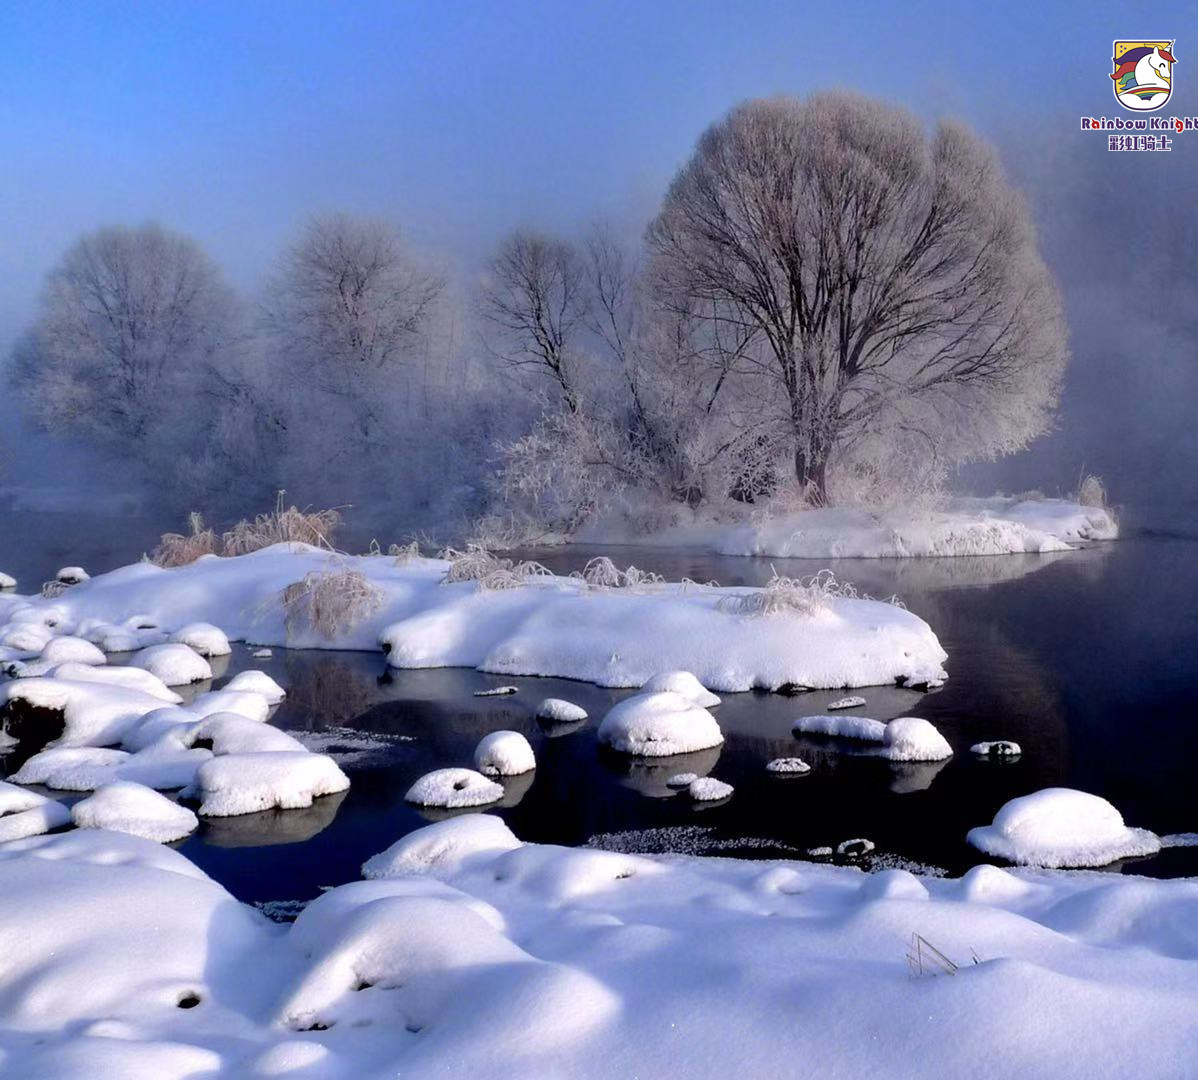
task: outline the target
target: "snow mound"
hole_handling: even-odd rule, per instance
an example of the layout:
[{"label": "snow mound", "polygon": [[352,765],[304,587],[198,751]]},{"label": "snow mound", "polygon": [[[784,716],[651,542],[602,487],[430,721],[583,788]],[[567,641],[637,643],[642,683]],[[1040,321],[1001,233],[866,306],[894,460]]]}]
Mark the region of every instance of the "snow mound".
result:
[{"label": "snow mound", "polygon": [[77,827],[105,829],[126,833],[161,843],[168,843],[188,835],[198,827],[198,820],[194,813],[146,786],[128,781],[119,781],[101,786],[90,796],[76,803],[71,809],[71,817]]},{"label": "snow mound", "polygon": [[127,662],[132,667],[144,669],[158,678],[167,686],[182,686],[211,679],[213,672],[207,661],[190,647],[180,643],[169,643],[152,646],[137,652]]},{"label": "snow mound", "polygon": [[61,568],[56,572],[54,580],[65,585],[72,586],[90,580],[90,575],[86,570],[78,566],[67,566]]},{"label": "snow mound", "polygon": [[565,700],[556,698],[547,698],[542,701],[536,711],[536,717],[550,722],[563,724],[580,722],[589,718],[586,710],[577,705]]},{"label": "snow mound", "polygon": [[829,703],[826,707],[829,711],[835,711],[864,706],[866,703],[866,698],[858,696],[848,696]]},{"label": "snow mound", "polygon": [[72,681],[78,683],[94,683],[116,688],[128,689],[170,704],[180,704],[183,699],[149,671],[137,667],[117,666],[96,666],[82,663],[68,662],[56,666],[51,673],[55,679]]},{"label": "snow mound", "polygon": [[262,695],[271,706],[281,703],[286,698],[286,692],[274,679],[263,671],[251,669],[240,672],[226,683],[223,689],[229,691],[247,691]]},{"label": "snow mound", "polygon": [[886,725],[880,721],[863,717],[847,716],[814,715],[801,717],[792,724],[792,732],[797,735],[806,734],[852,739],[880,743],[884,741]]},{"label": "snow mound", "polygon": [[408,874],[455,873],[480,856],[493,855],[520,847],[520,842],[502,819],[488,814],[471,814],[447,819],[408,834],[384,851],[371,857],[362,867],[363,877],[369,879],[400,877]]},{"label": "snow mound", "polygon": [[236,713],[256,722],[265,722],[270,714],[270,702],[261,694],[253,691],[223,689],[199,694],[185,709],[200,718],[224,712]]},{"label": "snow mound", "polygon": [[688,788],[695,780],[699,779],[698,774],[691,772],[684,772],[675,774],[667,778],[666,782],[667,788],[677,789]]},{"label": "snow mound", "polygon": [[999,740],[997,741],[986,741],[973,744],[970,749],[972,753],[980,756],[992,758],[1007,759],[1021,756],[1022,752],[1021,746],[1015,742],[1007,740]]},{"label": "snow mound", "polygon": [[519,688],[511,685],[505,685],[498,687],[476,691],[472,696],[479,697],[511,696],[519,692]]},{"label": "snow mound", "polygon": [[535,758],[531,745],[523,735],[514,731],[501,730],[489,733],[479,743],[474,754],[475,765],[479,772],[490,777],[519,775],[533,770],[536,766]]},{"label": "snow mound", "polygon": [[303,743],[286,732],[268,724],[249,719],[238,713],[214,713],[206,717],[190,728],[183,741],[190,745],[207,745],[216,756],[248,754],[281,751],[303,752],[307,750]]},{"label": "snow mound", "polygon": [[999,810],[990,826],[978,827],[969,831],[967,841],[977,849],[1013,863],[1053,868],[1102,866],[1123,858],[1156,854],[1161,848],[1160,838],[1146,830],[1126,827],[1119,811],[1108,801],[1092,794],[1065,788],[1049,788],[1009,801]]},{"label": "snow mound", "polygon": [[691,672],[679,670],[659,673],[653,676],[641,687],[642,693],[667,692],[675,693],[701,708],[711,708],[720,704],[720,698],[706,689],[702,684]]},{"label": "snow mound", "polygon": [[785,757],[769,761],[764,768],[771,773],[783,775],[802,775],[811,772],[811,767],[808,763],[797,757]]},{"label": "snow mound", "polygon": [[4,590],[15,589],[17,585],[17,579],[9,574],[0,571],[0,590]]},{"label": "snow mound", "polygon": [[932,724],[926,720],[914,717],[899,717],[888,722],[884,728],[882,756],[894,761],[919,762],[941,761],[951,757],[953,752],[948,742]]},{"label": "snow mound", "polygon": [[734,786],[710,777],[700,777],[693,780],[688,786],[687,791],[689,796],[696,801],[704,802],[722,800],[730,797],[734,791]]},{"label": "snow mound", "polygon": [[44,750],[30,757],[10,779],[15,784],[29,785],[36,784],[63,791],[91,791],[114,778],[116,767],[128,761],[132,755],[122,750],[92,747],[64,747]]},{"label": "snow mound", "polygon": [[405,796],[406,801],[414,804],[445,809],[455,809],[487,805],[499,801],[504,796],[504,788],[480,773],[467,768],[445,768],[432,771],[419,778],[408,790]]},{"label": "snow mound", "polygon": [[48,640],[37,659],[17,666],[12,673],[21,677],[41,677],[46,675],[59,665],[66,663],[75,663],[93,666],[99,666],[107,663],[107,659],[103,651],[92,643],[82,638],[71,636],[58,636]]},{"label": "snow mound", "polygon": [[70,810],[61,803],[4,781],[0,781],[0,843],[36,836],[69,824],[71,819]]},{"label": "snow mound", "polygon": [[347,790],[350,781],[330,757],[305,751],[273,751],[269,752],[216,756],[199,766],[193,787],[188,793],[200,798],[199,815],[211,817],[235,816],[274,808],[295,809],[311,806],[315,798]]},{"label": "snow mound", "polygon": [[210,658],[228,655],[232,652],[229,639],[223,631],[210,623],[197,621],[187,624],[176,631],[169,637],[172,642],[186,645],[203,657]]},{"label": "snow mound", "polygon": [[722,744],[723,736],[716,721],[706,709],[696,705],[690,699],[669,691],[636,694],[615,705],[605,716],[598,730],[598,740],[618,751],[638,756],[655,757],[689,753]]}]

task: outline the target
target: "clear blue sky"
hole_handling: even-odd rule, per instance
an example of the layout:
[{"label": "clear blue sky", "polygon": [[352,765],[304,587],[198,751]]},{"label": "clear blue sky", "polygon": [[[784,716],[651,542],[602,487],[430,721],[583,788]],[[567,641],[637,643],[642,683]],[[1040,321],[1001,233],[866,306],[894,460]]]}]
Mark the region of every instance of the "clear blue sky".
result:
[{"label": "clear blue sky", "polygon": [[703,127],[744,97],[846,86],[905,102],[926,116],[957,114],[990,133],[1058,124],[1062,139],[1075,139],[1079,114],[1116,111],[1106,76],[1111,38],[1150,35],[1178,38],[1176,111],[1198,113],[1198,7],[1180,4],[702,2],[591,0],[392,3],[372,2],[67,2],[5,0],[0,7],[3,83],[0,120],[0,346],[27,317],[44,271],[78,232],[108,222],[154,219],[196,235],[242,287],[254,284],[294,225],[308,213],[331,208],[393,216],[423,246],[469,261],[516,222],[567,228],[598,214],[634,223],[646,217]]}]

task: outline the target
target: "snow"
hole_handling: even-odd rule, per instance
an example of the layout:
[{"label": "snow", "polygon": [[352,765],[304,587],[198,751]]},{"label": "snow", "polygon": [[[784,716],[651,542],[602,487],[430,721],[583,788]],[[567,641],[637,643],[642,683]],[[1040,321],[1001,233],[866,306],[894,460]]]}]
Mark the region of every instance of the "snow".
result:
[{"label": "snow", "polygon": [[254,691],[222,689],[215,691],[209,691],[199,695],[186,706],[187,711],[200,718],[222,712],[236,713],[256,722],[265,722],[270,713],[270,704],[266,697]]},{"label": "snow", "polygon": [[72,586],[89,580],[90,576],[86,570],[78,566],[67,566],[59,569],[55,575],[55,580],[63,584]]},{"label": "snow", "polygon": [[0,843],[38,835],[69,824],[71,820],[70,810],[61,803],[7,782],[0,781]]},{"label": "snow", "polygon": [[247,754],[280,751],[303,752],[307,750],[304,744],[286,732],[265,723],[249,719],[237,713],[222,712],[209,715],[190,728],[185,738],[186,743],[193,745],[201,741],[209,743],[214,755]]},{"label": "snow", "polygon": [[882,755],[893,761],[922,762],[942,761],[952,756],[953,750],[947,741],[931,723],[924,719],[913,717],[900,717],[890,721],[884,726]]},{"label": "snow", "polygon": [[304,751],[274,751],[216,756],[199,766],[193,788],[183,794],[200,798],[199,815],[212,817],[235,816],[274,808],[295,809],[311,806],[314,799],[345,790],[349,787],[349,780],[330,757]]},{"label": "snow", "polygon": [[[1192,930],[1198,883],[978,867],[958,880],[830,865],[630,854],[519,843],[499,820],[477,813],[421,829],[368,862],[372,878],[324,891],[290,927],[270,923],[169,848],[129,835],[94,829],[13,842],[0,847],[5,909],[0,925],[0,1071],[12,1076],[152,1078],[289,1075],[335,1080],[364,1076],[551,1076],[558,1080],[637,1076],[731,1077],[805,1075],[839,1077],[1013,1076],[1075,1080],[1099,1076],[1181,1077],[1194,1059],[1198,942]],[[958,966],[954,976],[909,970],[904,952],[914,932]]]},{"label": "snow", "polygon": [[700,777],[694,772],[683,772],[674,774],[667,778],[666,783],[667,787],[675,789],[687,788]]},{"label": "snow", "polygon": [[209,623],[202,622],[191,622],[181,627],[171,635],[171,641],[186,645],[204,657],[210,658],[228,655],[232,652],[229,640],[224,631]]},{"label": "snow", "polygon": [[82,638],[66,635],[51,638],[47,641],[36,659],[28,662],[15,664],[11,674],[17,677],[40,677],[47,674],[60,664],[67,663],[78,663],[94,666],[107,664],[106,655],[94,644]]},{"label": "snow", "polygon": [[808,763],[797,757],[787,757],[770,760],[765,766],[766,770],[772,773],[782,775],[805,775],[811,771],[811,767]]},{"label": "snow", "polygon": [[101,786],[119,780],[133,781],[152,788],[172,789],[185,787],[193,781],[197,768],[212,756],[207,750],[190,750],[172,746],[162,748],[153,745],[133,755],[123,750],[99,747],[51,747],[31,756],[10,779],[17,784],[40,784],[57,790],[90,792]]},{"label": "snow", "polygon": [[273,651],[268,648],[260,648],[252,651],[251,656],[256,659],[263,659],[273,657]]},{"label": "snow", "polygon": [[829,711],[835,711],[859,707],[866,705],[866,699],[859,696],[848,696],[829,703],[826,707]]},{"label": "snow", "polygon": [[4,590],[15,589],[17,585],[17,579],[6,573],[0,571],[0,590]]},{"label": "snow", "polygon": [[1147,830],[1126,827],[1120,813],[1110,802],[1095,795],[1067,788],[1049,788],[1008,801],[997,813],[991,825],[970,829],[966,840],[977,849],[1013,863],[1049,867],[1099,867],[1123,858],[1151,855],[1161,851],[1161,839]]},{"label": "snow", "polygon": [[133,835],[161,843],[168,843],[188,835],[198,827],[198,820],[194,813],[144,785],[127,781],[118,781],[101,786],[90,796],[74,804],[71,810],[71,817],[75,825],[81,828],[106,829]]},{"label": "snow", "polygon": [[168,686],[181,686],[212,679],[213,672],[207,661],[187,645],[176,643],[155,645],[139,651],[127,660],[130,666],[147,670]]},{"label": "snow", "polygon": [[[738,612],[730,601],[756,590],[663,583],[618,589],[593,587],[576,578],[544,576],[516,589],[488,590],[471,581],[442,584],[449,562],[416,558],[402,565],[381,556],[350,557],[300,544],[283,544],[234,558],[209,557],[169,570],[142,562],[96,577],[54,598],[20,598],[34,617],[50,611],[104,649],[142,647],[162,642],[164,634],[204,655],[227,650],[229,637],[255,645],[386,650],[389,665],[399,668],[466,666],[505,676],[536,675],[574,678],[609,686],[641,687],[657,673],[686,670],[712,692],[732,692],[797,685],[815,689],[885,684],[936,685],[943,681],[945,654],[930,627],[916,615],[897,606],[872,600],[831,597],[814,612],[786,611],[763,615]],[[379,608],[326,639],[311,626],[288,626],[281,593],[307,573],[359,571],[382,593]],[[11,612],[0,632],[0,646],[16,647],[7,634],[28,635],[27,650],[39,653],[55,629],[13,625]]]},{"label": "snow", "polygon": [[128,688],[136,691],[142,695],[152,697],[169,704],[179,704],[184,700],[151,672],[137,667],[119,666],[96,666],[88,664],[71,662],[57,665],[50,674],[57,680],[64,680],[79,683],[94,683],[116,688]]},{"label": "snow", "polygon": [[474,754],[474,763],[479,772],[489,777],[522,775],[536,768],[535,757],[531,746],[526,738],[518,732],[505,730],[488,733],[479,743]]},{"label": "snow", "polygon": [[272,705],[280,704],[286,696],[285,690],[270,676],[263,671],[250,669],[240,672],[227,682],[223,689],[230,691],[247,691],[260,694]]},{"label": "snow", "polygon": [[876,845],[867,838],[854,838],[843,841],[836,846],[835,853],[839,858],[857,858],[875,850]]},{"label": "snow", "polygon": [[860,740],[881,743],[884,738],[886,725],[882,722],[864,717],[850,716],[813,715],[801,717],[792,724],[792,732],[797,735],[807,734]]},{"label": "snow", "polygon": [[734,791],[734,786],[710,777],[698,777],[691,781],[687,788],[688,795],[696,801],[705,802],[721,800],[731,797]]},{"label": "snow", "polygon": [[711,708],[720,704],[720,698],[706,689],[691,672],[678,670],[658,673],[645,682],[641,689],[643,693],[668,691],[682,696],[701,708]]},{"label": "snow", "polygon": [[418,779],[408,790],[405,796],[406,801],[423,806],[447,809],[456,809],[488,805],[499,801],[504,795],[504,787],[474,770],[463,768],[441,768],[428,773]]},{"label": "snow", "polygon": [[386,850],[370,858],[362,867],[363,876],[368,879],[399,877],[408,874],[457,873],[473,860],[518,848],[520,843],[503,820],[488,814],[469,814],[441,821],[406,835]]},{"label": "snow", "polygon": [[1012,758],[1022,755],[1021,746],[1015,742],[1007,740],[1000,740],[996,741],[985,741],[974,744],[970,747],[972,753],[985,757],[998,758]]},{"label": "snow", "polygon": [[1104,508],[1087,506],[1065,499],[953,496],[936,509],[871,510],[842,507],[773,510],[769,505],[755,507],[752,516],[718,520],[698,516],[647,536],[633,534],[618,522],[600,522],[584,529],[573,538],[575,542],[645,544],[700,549],[723,555],[810,558],[886,558],[993,555],[1066,551],[1085,542],[1116,539],[1120,531],[1112,513]]},{"label": "snow", "polygon": [[518,693],[518,687],[508,685],[488,689],[475,691],[473,696],[478,697],[509,696]]},{"label": "snow", "polygon": [[723,737],[717,722],[705,709],[694,704],[692,700],[670,691],[637,694],[618,703],[605,716],[598,729],[599,741],[618,751],[638,756],[657,757],[688,753],[723,744]]},{"label": "snow", "polygon": [[50,744],[56,746],[101,746],[120,742],[123,736],[146,714],[163,706],[161,699],[124,686],[76,681],[57,677],[25,679],[0,685],[0,705],[22,702],[32,707],[63,712],[63,734]]},{"label": "snow", "polygon": [[545,698],[536,709],[536,717],[553,723],[566,724],[584,722],[588,717],[586,710],[579,706],[563,699],[553,698]]}]

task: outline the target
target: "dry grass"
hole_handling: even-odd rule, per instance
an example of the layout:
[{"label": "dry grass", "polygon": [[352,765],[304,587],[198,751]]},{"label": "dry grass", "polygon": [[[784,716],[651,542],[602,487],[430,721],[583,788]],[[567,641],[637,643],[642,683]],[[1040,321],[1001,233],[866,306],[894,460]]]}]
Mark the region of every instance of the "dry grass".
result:
[{"label": "dry grass", "polygon": [[731,614],[762,616],[786,613],[805,615],[813,615],[827,610],[832,599],[858,599],[858,594],[851,584],[839,582],[831,570],[824,570],[808,579],[792,578],[775,574],[763,588],[748,593],[727,597],[720,601],[720,609]]},{"label": "dry grass", "polygon": [[388,549],[388,555],[394,559],[394,566],[404,566],[422,558],[419,540],[413,540],[404,545],[391,544]]},{"label": "dry grass", "polygon": [[1079,482],[1076,500],[1082,506],[1106,509],[1108,506],[1108,498],[1104,483],[1100,477],[1089,473]]},{"label": "dry grass", "polygon": [[635,589],[643,586],[662,584],[664,580],[663,576],[647,571],[643,571],[631,564],[622,571],[606,555],[590,559],[581,572],[574,572],[571,577],[581,580],[590,588],[601,589]]},{"label": "dry grass", "polygon": [[290,584],[281,592],[288,638],[301,628],[310,627],[328,641],[351,628],[380,607],[383,597],[382,591],[357,570],[310,571],[302,580]]},{"label": "dry grass", "polygon": [[517,563],[510,559],[497,557],[480,543],[468,543],[463,552],[449,547],[439,553],[438,557],[451,563],[441,583],[477,582],[480,588],[488,590],[499,590],[517,588],[531,583],[539,578],[552,577],[552,572],[542,565],[533,561],[524,561]]},{"label": "dry grass", "polygon": [[218,535],[211,527],[205,527],[202,516],[195,512],[189,515],[189,533],[165,533],[151,555],[151,561],[164,569],[191,564],[203,555],[237,556],[247,554],[278,543],[301,542],[331,550],[333,537],[341,521],[339,510],[300,511],[296,506],[284,507],[281,491],[274,511],[238,522],[227,532]]}]

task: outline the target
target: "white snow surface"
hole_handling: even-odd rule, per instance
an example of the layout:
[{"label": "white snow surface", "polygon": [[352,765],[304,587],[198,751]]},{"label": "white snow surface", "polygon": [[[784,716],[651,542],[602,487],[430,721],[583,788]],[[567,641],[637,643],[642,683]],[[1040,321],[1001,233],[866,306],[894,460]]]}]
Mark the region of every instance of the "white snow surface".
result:
[{"label": "white snow surface", "polygon": [[[270,923],[168,847],[107,830],[85,830],[0,845],[4,908],[0,931],[0,1071],[16,1077],[180,1080],[208,1075],[338,1080],[367,1076],[536,1077],[589,1080],[619,1076],[711,1078],[806,1075],[924,1080],[927,1076],[1078,1080],[1110,1076],[1183,1077],[1198,1050],[1198,935],[1193,928],[1198,882],[977,867],[958,880],[803,863],[641,856],[517,843],[503,825],[473,814],[412,833],[372,862],[381,874],[326,891],[289,928]],[[911,973],[904,954],[914,932],[961,966],[955,976]]]},{"label": "white snow surface", "polygon": [[693,703],[691,699],[669,691],[636,694],[618,703],[607,712],[598,729],[598,739],[618,751],[638,756],[656,757],[690,753],[723,744],[723,737],[719,725],[707,710]]},{"label": "white snow surface", "polygon": [[786,757],[771,760],[765,765],[766,770],[774,774],[789,775],[801,775],[811,772],[811,765],[797,757]]},{"label": "white snow surface", "polygon": [[146,669],[169,687],[186,685],[211,679],[213,675],[211,667],[206,659],[188,646],[180,643],[165,643],[142,649],[129,658],[128,663],[132,667]]},{"label": "white snow surface", "polygon": [[697,777],[688,784],[687,792],[691,798],[701,802],[722,800],[731,797],[734,791],[733,786],[712,777]]},{"label": "white snow surface", "polygon": [[69,824],[71,820],[70,810],[61,803],[13,784],[0,781],[0,843],[38,835]]},{"label": "white snow surface", "polygon": [[1064,551],[1088,541],[1117,539],[1119,531],[1113,514],[1104,508],[1085,506],[1065,499],[953,496],[935,510],[871,510],[836,507],[771,512],[770,506],[758,507],[751,519],[715,521],[698,516],[649,535],[633,535],[618,522],[600,523],[584,528],[573,540],[594,543],[634,543],[703,549],[723,555],[811,558],[886,558],[991,555]]},{"label": "white snow surface", "polygon": [[225,632],[218,627],[203,621],[189,622],[172,633],[170,641],[186,645],[204,657],[210,658],[228,655],[232,652],[229,639]]},{"label": "white snow surface", "polygon": [[856,716],[811,715],[801,717],[792,724],[792,731],[796,734],[809,734],[881,743],[884,739],[886,725],[879,720]]},{"label": "white snow surface", "polygon": [[941,761],[951,757],[953,752],[949,743],[929,721],[915,717],[899,717],[890,721],[885,725],[881,755],[895,761],[924,762]]},{"label": "white snow surface", "polygon": [[848,696],[829,703],[826,707],[829,711],[836,711],[864,706],[867,703],[865,698],[860,696]]},{"label": "white snow surface", "polygon": [[412,784],[406,793],[405,800],[418,805],[446,809],[456,809],[489,805],[500,800],[504,794],[504,787],[473,769],[452,767],[434,770],[424,775]]},{"label": "white snow surface", "polygon": [[579,706],[563,699],[553,698],[546,698],[541,702],[536,711],[536,717],[555,723],[576,723],[586,720],[588,716],[586,710]]},{"label": "white snow surface", "polygon": [[1067,788],[1049,788],[1008,801],[998,812],[991,825],[970,829],[967,841],[981,851],[1017,864],[1051,867],[1100,867],[1122,858],[1156,854],[1162,847],[1160,838],[1147,830],[1127,827],[1119,811],[1108,801],[1095,795]]},{"label": "white snow surface", "polygon": [[223,689],[231,691],[247,691],[260,694],[272,705],[280,704],[286,696],[286,692],[279,683],[266,673],[260,670],[248,669],[240,672],[225,684]]},{"label": "white snow surface", "polygon": [[18,583],[16,578],[4,572],[0,571],[0,589],[15,589]]},{"label": "white snow surface", "polygon": [[14,673],[20,677],[40,677],[47,674],[59,665],[65,663],[77,663],[95,666],[107,664],[107,659],[103,651],[94,644],[82,638],[68,635],[50,638],[36,659],[18,664]]},{"label": "white snow surface", "polygon": [[474,763],[479,772],[489,777],[521,775],[536,768],[534,752],[526,737],[517,731],[501,730],[489,733],[481,739],[474,753]]},{"label": "white snow surface", "polygon": [[283,750],[214,756],[200,765],[192,788],[185,794],[193,794],[201,800],[199,815],[213,817],[235,816],[274,808],[295,809],[311,806],[315,798],[346,790],[350,781],[331,757],[306,751]]},{"label": "white snow surface", "polygon": [[692,672],[679,670],[657,673],[647,680],[641,688],[643,693],[668,691],[682,696],[701,708],[711,708],[720,704],[720,698],[706,689]]},{"label": "white snow surface", "polygon": [[91,795],[71,806],[71,818],[78,828],[106,829],[129,834],[161,843],[168,843],[188,835],[198,827],[198,819],[193,812],[144,785],[128,781],[118,781],[101,786]]},{"label": "white snow surface", "polygon": [[1021,756],[1022,750],[1020,744],[1009,740],[998,740],[994,741],[985,741],[974,744],[970,747],[972,753],[982,756],[1000,758],[1011,758]]},{"label": "white snow surface", "polygon": [[[139,614],[162,628],[141,633],[165,634],[207,655],[221,642],[208,639],[220,635],[254,644],[343,649],[389,648],[388,663],[401,668],[465,666],[499,674],[561,676],[612,686],[639,687],[660,671],[688,670],[709,690],[730,692],[795,684],[816,688],[889,684],[901,677],[913,685],[942,682],[946,655],[929,626],[910,611],[877,601],[835,598],[814,615],[795,612],[759,616],[728,611],[721,601],[753,590],[662,583],[634,589],[595,589],[574,578],[544,577],[518,589],[482,590],[476,582],[441,583],[450,564],[435,559],[416,559],[399,567],[388,557],[340,555],[292,543],[233,558],[205,557],[190,565],[167,570],[143,562],[95,577],[54,599],[20,598],[34,616],[52,607],[66,623],[116,625]],[[308,626],[287,631],[281,591],[307,574],[345,569],[361,571],[383,594],[379,608],[328,640]],[[39,652],[54,629],[35,629],[32,651]]]}]

